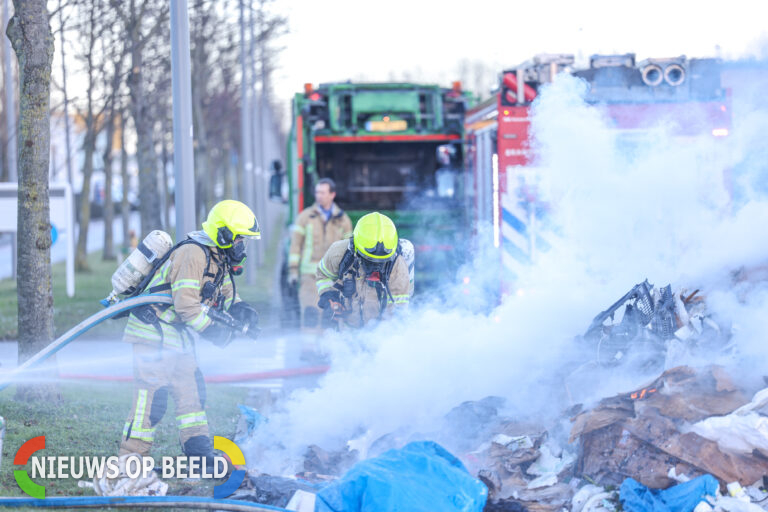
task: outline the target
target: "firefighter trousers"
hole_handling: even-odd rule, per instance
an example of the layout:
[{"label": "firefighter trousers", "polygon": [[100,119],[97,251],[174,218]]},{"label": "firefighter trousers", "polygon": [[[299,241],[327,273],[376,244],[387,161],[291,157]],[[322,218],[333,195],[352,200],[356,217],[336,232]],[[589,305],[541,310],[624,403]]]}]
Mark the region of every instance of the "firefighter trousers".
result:
[{"label": "firefighter trousers", "polygon": [[212,456],[213,450],[204,406],[206,395],[205,385],[193,352],[184,352],[141,343],[134,343],[133,347],[135,391],[132,410],[125,424],[119,454],[137,453],[143,456],[149,455],[157,426],[165,414],[169,397],[173,399],[180,441],[184,454],[188,456]]},{"label": "firefighter trousers", "polygon": [[317,307],[318,299],[319,301],[315,274],[307,274],[300,275],[299,294],[299,299],[301,311],[301,323],[302,327],[311,329],[320,327],[320,320],[321,310]]}]

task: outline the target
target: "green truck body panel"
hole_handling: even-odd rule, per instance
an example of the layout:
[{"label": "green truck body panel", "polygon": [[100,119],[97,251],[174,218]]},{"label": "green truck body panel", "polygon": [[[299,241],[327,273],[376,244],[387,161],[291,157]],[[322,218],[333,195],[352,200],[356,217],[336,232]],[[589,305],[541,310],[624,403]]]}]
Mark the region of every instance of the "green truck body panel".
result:
[{"label": "green truck body panel", "polygon": [[[372,114],[390,115],[409,114],[414,115],[417,122],[403,133],[416,133],[416,128],[428,121],[429,130],[439,132],[443,128],[442,95],[445,90],[433,85],[429,86],[406,83],[399,84],[337,84],[321,85],[317,92],[328,98],[328,104],[331,115],[328,130],[318,130],[318,133],[346,133],[352,131],[365,131],[365,126],[358,123],[361,115]],[[308,100],[304,94],[297,94],[294,101],[301,106]]]},{"label": "green truck body panel", "polygon": [[[287,169],[290,205],[289,222],[292,223],[302,208],[312,204],[314,183],[322,177],[331,177],[337,184],[337,202],[347,211],[353,222],[369,211],[379,211],[393,218],[401,237],[410,239],[416,247],[417,290],[442,280],[452,280],[451,271],[460,263],[463,246],[457,248],[458,233],[467,232],[467,199],[463,161],[464,114],[471,97],[459,90],[412,83],[337,83],[321,85],[315,89],[295,95],[293,102],[293,121],[287,147]],[[449,145],[452,157],[449,166],[437,160],[438,147]],[[448,188],[439,183],[436,175],[441,172],[448,175]]]}]

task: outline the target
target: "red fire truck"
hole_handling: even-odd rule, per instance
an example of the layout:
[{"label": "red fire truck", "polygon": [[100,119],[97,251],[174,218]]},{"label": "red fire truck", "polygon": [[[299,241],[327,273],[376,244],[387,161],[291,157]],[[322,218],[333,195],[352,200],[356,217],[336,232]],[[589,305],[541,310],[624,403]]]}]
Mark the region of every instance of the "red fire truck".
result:
[{"label": "red fire truck", "polygon": [[492,97],[469,111],[466,117],[466,160],[476,226],[475,251],[479,253],[490,247],[493,264],[499,266],[500,285],[496,291],[501,295],[517,292],[516,280],[537,257],[538,253],[548,250],[552,241],[547,224],[547,212],[557,205],[548,205],[539,198],[535,186],[539,170],[536,166],[536,156],[532,150],[530,108],[542,86],[552,81],[557,73],[566,72],[585,80],[589,87],[584,101],[604,110],[616,130],[635,135],[655,126],[660,119],[675,119],[674,134],[685,137],[723,137],[728,135],[730,120],[727,96],[720,83],[720,63],[714,59],[650,59],[637,63],[634,54],[592,56],[588,68],[575,70],[573,55],[540,55],[522,65],[501,73],[499,88]]}]

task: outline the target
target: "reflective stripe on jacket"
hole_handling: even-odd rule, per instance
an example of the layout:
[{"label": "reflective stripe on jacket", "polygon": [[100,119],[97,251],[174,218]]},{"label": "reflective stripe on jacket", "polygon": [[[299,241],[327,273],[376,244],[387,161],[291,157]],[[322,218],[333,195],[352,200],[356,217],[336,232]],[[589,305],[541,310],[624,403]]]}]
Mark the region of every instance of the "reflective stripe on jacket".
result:
[{"label": "reflective stripe on jacket", "polygon": [[[375,285],[367,281],[362,273],[356,279],[356,295],[345,302],[348,312],[345,316],[346,324],[356,327],[361,327],[371,320],[379,318],[380,314],[385,317],[393,312],[396,307],[408,306],[410,299],[410,282],[408,265],[402,256],[398,255],[389,277],[388,285],[391,296],[386,298],[387,304],[384,311],[380,311],[380,304]],[[339,275],[340,264],[349,246],[349,241],[344,240],[333,243],[316,267],[316,282],[319,295],[334,288],[335,284],[343,282],[344,276]]]},{"label": "reflective stripe on jacket", "polygon": [[292,233],[288,265],[291,270],[297,270],[302,274],[314,274],[318,262],[333,243],[344,238],[349,238],[352,234],[352,224],[347,214],[333,202],[330,219],[326,223],[324,214],[320,210],[316,203],[300,213],[292,227]]},{"label": "reflective stripe on jacket", "polygon": [[[158,270],[150,282],[147,289],[168,283],[173,299],[173,305],[164,309],[160,307],[152,306],[160,321],[159,326],[162,331],[162,337],[156,325],[145,323],[132,313],[129,317],[124,333],[124,341],[135,343],[158,344],[183,351],[186,347],[179,329],[188,328],[198,333],[209,326],[211,321],[202,306],[202,289],[206,282],[213,280],[219,269],[216,255],[211,255],[208,273],[213,275],[206,276],[206,250],[216,251],[216,248],[206,249],[196,244],[189,243],[181,246],[173,251],[169,258]],[[230,275],[225,275],[219,290],[226,309],[233,303],[233,288]],[[209,305],[213,305],[214,300],[220,293],[215,293],[213,299],[204,302]]]}]

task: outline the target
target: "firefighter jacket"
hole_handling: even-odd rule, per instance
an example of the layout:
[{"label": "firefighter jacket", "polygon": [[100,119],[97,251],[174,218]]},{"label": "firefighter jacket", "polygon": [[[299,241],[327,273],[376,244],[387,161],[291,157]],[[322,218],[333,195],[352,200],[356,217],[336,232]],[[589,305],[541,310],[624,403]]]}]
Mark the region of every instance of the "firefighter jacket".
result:
[{"label": "firefighter jacket", "polygon": [[[225,271],[223,256],[219,255],[218,250],[206,236],[210,246],[198,243],[188,243],[175,248],[166,262],[158,269],[148,285],[149,290],[165,289],[171,292],[173,300],[172,306],[148,306],[144,309],[140,308],[131,313],[124,332],[124,341],[135,343],[144,343],[182,351],[189,349],[192,343],[189,330],[199,333],[209,326],[212,321],[203,308],[203,304],[213,307],[223,304],[224,309],[228,309],[233,302],[233,293],[234,287],[231,275]],[[203,289],[208,282],[215,283],[218,274],[220,282],[218,288],[210,284],[207,289],[209,297],[203,297]],[[202,232],[195,232],[192,238],[199,240]]]},{"label": "firefighter jacket", "polygon": [[[344,287],[344,280],[354,279],[354,295],[350,297],[343,297],[342,302],[346,310],[343,316],[344,325],[360,328],[372,320],[389,316],[396,308],[407,306],[410,299],[410,282],[408,265],[402,255],[398,254],[392,266],[388,276],[366,276],[359,264],[352,264],[345,272],[340,267],[345,256],[350,249],[350,241],[342,240],[332,244],[317,266],[316,279],[318,295],[333,290],[341,291]],[[383,287],[384,280],[388,283],[389,294]]]},{"label": "firefighter jacket", "polygon": [[337,241],[352,236],[352,223],[347,214],[333,202],[330,218],[326,222],[324,214],[320,210],[316,203],[300,213],[293,227],[288,262],[289,269],[304,274],[315,275],[317,264],[332,244]]}]

